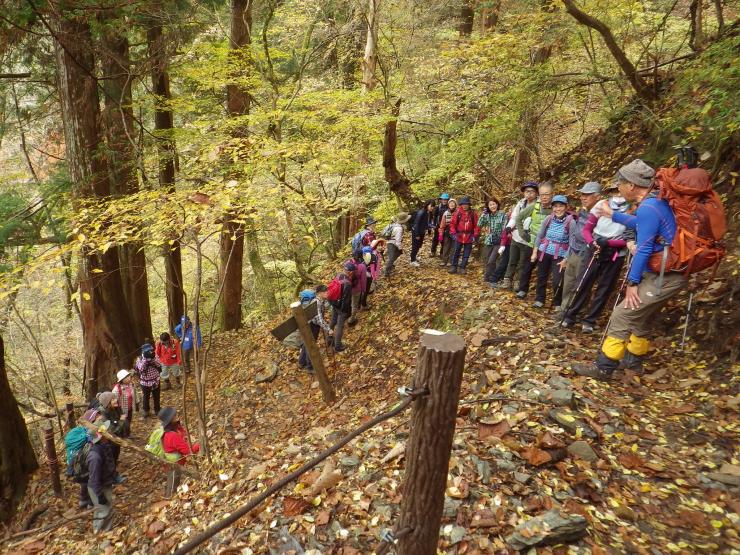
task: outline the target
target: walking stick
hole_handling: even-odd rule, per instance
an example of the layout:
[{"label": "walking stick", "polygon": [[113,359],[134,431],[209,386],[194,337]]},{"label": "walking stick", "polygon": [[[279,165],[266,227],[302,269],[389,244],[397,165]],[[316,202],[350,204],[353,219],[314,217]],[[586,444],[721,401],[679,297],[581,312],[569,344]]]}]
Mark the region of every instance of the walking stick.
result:
[{"label": "walking stick", "polygon": [[682,338],[680,346],[683,352],[685,344],[686,341],[691,310],[694,293],[690,292],[689,300],[687,308],[686,319]]},{"label": "walking stick", "polygon": [[563,312],[559,324],[561,326],[565,319],[566,314],[568,313],[572,306],[575,299],[578,294],[593,263],[596,257],[600,253],[600,249],[595,249],[593,254],[575,290],[572,294],[568,304],[566,308]]}]

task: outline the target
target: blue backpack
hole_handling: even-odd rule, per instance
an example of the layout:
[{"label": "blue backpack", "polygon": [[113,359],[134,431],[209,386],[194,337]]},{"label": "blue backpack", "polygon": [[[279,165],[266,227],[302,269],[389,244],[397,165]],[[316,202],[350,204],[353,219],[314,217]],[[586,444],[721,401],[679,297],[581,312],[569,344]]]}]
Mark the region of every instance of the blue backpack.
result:
[{"label": "blue backpack", "polygon": [[351,245],[353,254],[357,250],[361,248],[364,236],[368,233],[368,229],[364,229],[359,232],[352,238]]},{"label": "blue backpack", "polygon": [[308,289],[299,292],[299,300],[303,306],[308,305],[311,301],[315,299],[316,295],[315,291]]}]

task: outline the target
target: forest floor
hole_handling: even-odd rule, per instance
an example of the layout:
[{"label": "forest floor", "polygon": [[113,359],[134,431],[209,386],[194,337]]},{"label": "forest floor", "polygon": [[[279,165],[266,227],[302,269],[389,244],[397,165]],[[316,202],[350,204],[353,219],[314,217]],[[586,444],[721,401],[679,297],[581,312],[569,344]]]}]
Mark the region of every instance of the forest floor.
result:
[{"label": "forest floor", "polygon": [[[178,544],[240,506],[251,497],[399,399],[397,388],[411,384],[421,329],[436,328],[464,335],[468,349],[446,495],[440,549],[445,553],[506,553],[508,536],[524,521],[553,508],[587,518],[588,535],[571,546],[579,553],[728,553],[740,550],[738,535],[740,468],[738,458],[738,373],[691,341],[683,352],[678,346],[683,330],[675,310],[657,324],[659,331],[645,376],[626,373],[610,385],[577,376],[568,368],[571,362],[593,359],[602,333],[553,332],[554,319],[508,292],[492,291],[481,283],[481,264],[472,264],[466,276],[450,275],[429,257],[412,269],[405,257],[394,277],[382,281],[360,323],[347,331],[347,351],[327,361],[338,401],[326,407],[317,386],[296,366],[297,353],[277,344],[265,328],[220,334],[212,339],[208,405],[213,467],[202,482],[187,480],[172,500],[163,500],[163,472],[135,454],[122,452],[120,468],[129,480],[116,488],[116,528],[95,538],[88,517],[13,545],[12,553],[169,553]],[[383,529],[394,527],[402,494],[403,454],[409,411],[381,424],[348,445],[325,467],[320,467],[202,546],[204,553],[372,553]],[[50,505],[34,525],[44,525],[77,511],[77,486],[65,483],[65,499],[53,499],[46,470],[36,474],[12,531],[17,531],[36,506]],[[154,422],[137,420],[133,438],[143,445]],[[321,473],[334,471],[328,491],[312,490]],[[254,378],[276,365],[280,371],[273,381],[257,385]],[[543,528],[533,523],[518,539],[533,542]],[[164,393],[163,404],[178,404],[179,392]],[[537,553],[567,553],[567,548],[547,547]],[[506,338],[489,346],[485,339]]]}]

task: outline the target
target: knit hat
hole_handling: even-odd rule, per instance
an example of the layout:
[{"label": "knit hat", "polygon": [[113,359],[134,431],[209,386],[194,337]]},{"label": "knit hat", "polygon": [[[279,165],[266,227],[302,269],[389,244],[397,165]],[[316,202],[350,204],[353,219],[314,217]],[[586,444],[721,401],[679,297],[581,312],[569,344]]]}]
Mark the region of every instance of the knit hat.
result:
[{"label": "knit hat", "polygon": [[615,177],[616,180],[626,181],[640,187],[647,188],[651,186],[656,171],[639,158],[623,166],[616,172]]},{"label": "knit hat", "polygon": [[411,217],[408,213],[398,213],[394,219],[396,223],[403,224],[407,222]]},{"label": "knit hat", "polygon": [[346,262],[344,265],[344,270],[348,272],[353,272],[357,269],[355,264],[351,262]]},{"label": "knit hat", "polygon": [[175,416],[176,416],[177,412],[175,408],[170,406],[166,406],[161,409],[157,415],[163,427],[165,427],[171,423]]},{"label": "knit hat", "polygon": [[539,184],[536,182],[530,181],[526,181],[520,188],[520,189],[523,193],[527,188],[531,188],[535,190],[537,193],[539,190]]},{"label": "knit hat", "polygon": [[592,194],[597,193],[595,194],[601,193],[602,188],[598,182],[590,181],[585,184],[582,188],[578,190],[579,193],[586,194]]},{"label": "knit hat", "polygon": [[112,392],[106,391],[107,392],[102,392],[97,395],[97,398],[100,404],[103,409],[107,409],[110,405],[111,401],[115,396]]},{"label": "knit hat", "polygon": [[568,202],[567,196],[563,195],[555,195],[552,200],[551,202],[552,204],[559,203],[563,204],[567,206]]},{"label": "knit hat", "polygon": [[463,196],[458,203],[460,206],[465,205],[469,205],[471,204],[470,199],[468,196]]},{"label": "knit hat", "polygon": [[120,382],[131,374],[127,369],[122,369],[117,372],[116,378],[117,376],[117,382]]}]

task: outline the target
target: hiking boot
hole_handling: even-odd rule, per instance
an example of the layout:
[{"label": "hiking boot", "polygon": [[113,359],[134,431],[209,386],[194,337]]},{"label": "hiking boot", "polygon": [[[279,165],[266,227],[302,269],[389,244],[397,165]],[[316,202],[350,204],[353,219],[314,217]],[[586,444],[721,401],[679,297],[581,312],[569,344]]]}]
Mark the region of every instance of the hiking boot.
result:
[{"label": "hiking boot", "polygon": [[172,387],[171,382],[169,378],[168,378],[164,380],[164,385],[163,389],[165,390],[169,390],[173,388]]},{"label": "hiking boot", "polygon": [[346,348],[345,346],[336,346],[335,345],[334,350],[336,353],[340,353],[347,349]]},{"label": "hiking boot", "polygon": [[414,261],[410,263],[411,266],[416,267],[420,267],[420,263],[418,261]]},{"label": "hiking boot", "polygon": [[121,474],[119,473],[118,472],[114,478],[114,484],[121,484],[125,482],[126,482],[127,478]]},{"label": "hiking boot", "polygon": [[78,506],[80,509],[84,509],[91,508],[94,506],[92,502],[93,501],[87,500],[85,501],[79,501]]},{"label": "hiking boot", "polygon": [[592,324],[586,322],[582,323],[582,329],[583,333],[589,333],[589,334],[594,332],[594,328],[593,324]]},{"label": "hiking boot", "polygon": [[628,351],[620,362],[619,369],[627,369],[632,371],[641,376],[644,373],[643,362],[644,357],[636,355]]},{"label": "hiking boot", "polygon": [[504,278],[503,280],[495,284],[494,287],[502,289],[509,289],[511,286],[511,279],[509,278]]},{"label": "hiking boot", "polygon": [[572,328],[575,324],[574,322],[566,319],[560,323],[561,328],[568,329]]},{"label": "hiking boot", "polygon": [[143,414],[143,418],[146,419],[150,418],[151,414],[149,411],[145,411]]},{"label": "hiking boot", "polygon": [[519,291],[516,293],[516,297],[519,299],[523,299],[525,298],[527,293],[524,291]]},{"label": "hiking boot", "polygon": [[579,375],[593,378],[598,380],[607,382],[611,380],[612,376],[612,372],[608,372],[601,369],[593,362],[587,363],[577,363],[572,365],[571,368],[575,373]]},{"label": "hiking boot", "polygon": [[462,275],[466,274],[466,268],[459,268],[457,273]]},{"label": "hiking boot", "polygon": [[448,264],[448,262],[444,261],[439,264],[440,267],[446,267]]},{"label": "hiking boot", "polygon": [[449,274],[456,274],[458,270],[457,269],[457,268],[453,266],[448,271]]},{"label": "hiking boot", "polygon": [[536,301],[533,303],[533,307],[539,309],[544,307],[544,303],[540,301]]}]

